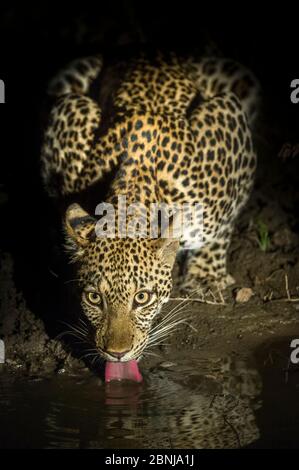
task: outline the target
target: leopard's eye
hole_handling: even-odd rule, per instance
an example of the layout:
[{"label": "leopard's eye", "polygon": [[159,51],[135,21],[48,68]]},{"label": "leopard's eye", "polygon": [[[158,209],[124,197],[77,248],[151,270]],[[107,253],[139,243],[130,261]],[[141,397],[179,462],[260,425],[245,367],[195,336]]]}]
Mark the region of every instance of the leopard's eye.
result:
[{"label": "leopard's eye", "polygon": [[143,306],[149,303],[152,298],[152,293],[146,290],[142,290],[135,294],[134,299],[135,304],[138,306]]},{"label": "leopard's eye", "polygon": [[98,305],[101,304],[102,300],[101,295],[99,293],[95,292],[88,292],[86,296],[89,303],[94,305]]}]

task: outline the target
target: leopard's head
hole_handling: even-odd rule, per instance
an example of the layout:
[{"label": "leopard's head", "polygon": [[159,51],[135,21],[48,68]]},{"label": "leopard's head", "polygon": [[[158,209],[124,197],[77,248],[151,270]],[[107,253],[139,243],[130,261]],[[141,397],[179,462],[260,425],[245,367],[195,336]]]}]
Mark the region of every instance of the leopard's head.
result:
[{"label": "leopard's head", "polygon": [[94,332],[93,337],[96,348],[102,357],[109,361],[127,361],[138,358],[149,342],[151,330],[155,316],[160,312],[162,305],[168,301],[172,287],[172,278],[171,274],[176,254],[179,244],[178,240],[171,238],[118,238],[96,237],[95,225],[97,221],[86,212],[78,204],[74,204],[67,210],[65,224],[68,244],[72,252],[71,255],[77,266],[82,309]]}]

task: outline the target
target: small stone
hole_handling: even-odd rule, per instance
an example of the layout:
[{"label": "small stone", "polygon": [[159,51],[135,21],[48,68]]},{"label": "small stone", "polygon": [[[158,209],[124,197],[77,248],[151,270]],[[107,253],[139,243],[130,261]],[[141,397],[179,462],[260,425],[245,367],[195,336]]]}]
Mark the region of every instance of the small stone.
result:
[{"label": "small stone", "polygon": [[290,247],[295,246],[298,244],[298,236],[293,232],[287,228],[283,228],[283,229],[276,232],[273,236],[273,241],[276,246],[280,248]]},{"label": "small stone", "polygon": [[241,303],[245,303],[249,301],[250,299],[254,294],[253,290],[250,288],[245,288],[245,287],[238,290],[235,297],[236,302]]}]

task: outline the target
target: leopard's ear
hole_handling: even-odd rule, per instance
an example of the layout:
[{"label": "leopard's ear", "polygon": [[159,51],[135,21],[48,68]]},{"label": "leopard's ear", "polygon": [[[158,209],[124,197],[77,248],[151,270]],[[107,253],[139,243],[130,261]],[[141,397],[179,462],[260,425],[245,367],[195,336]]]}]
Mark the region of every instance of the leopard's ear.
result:
[{"label": "leopard's ear", "polygon": [[154,241],[154,246],[157,251],[158,257],[162,260],[163,264],[167,264],[168,265],[172,268],[174,264],[179,246],[180,242],[178,239],[168,238],[159,238],[155,240]]},{"label": "leopard's ear", "polygon": [[75,244],[82,247],[87,245],[90,241],[94,239],[96,235],[95,230],[96,219],[92,217],[83,209],[76,203],[69,206],[66,212],[65,221],[65,229],[67,234]]},{"label": "leopard's ear", "polygon": [[169,226],[161,230],[160,237],[154,240],[153,241],[154,248],[157,250],[157,253],[162,262],[169,265],[172,268],[174,264],[177,252],[179,248],[180,242],[180,238],[178,235],[176,223],[180,223],[180,213],[176,213],[170,221]]}]

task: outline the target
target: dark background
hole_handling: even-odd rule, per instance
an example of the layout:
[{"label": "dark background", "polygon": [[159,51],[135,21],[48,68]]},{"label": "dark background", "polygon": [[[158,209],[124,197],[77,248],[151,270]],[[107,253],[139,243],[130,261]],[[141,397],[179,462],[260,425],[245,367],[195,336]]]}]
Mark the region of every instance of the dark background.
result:
[{"label": "dark background", "polygon": [[[299,106],[290,102],[290,81],[298,76],[298,52],[297,13],[292,5],[283,4],[279,6],[242,2],[232,5],[223,5],[213,2],[176,2],[148,1],[144,2],[131,0],[88,2],[84,0],[78,3],[54,2],[31,3],[27,2],[1,2],[0,13],[0,78],[6,82],[6,104],[0,106],[1,191],[8,199],[8,204],[1,205],[1,229],[0,238],[2,249],[10,251],[18,262],[22,289],[37,293],[43,280],[40,274],[45,268],[49,271],[51,267],[45,256],[51,259],[50,248],[45,239],[52,223],[59,225],[59,220],[43,191],[39,175],[39,153],[44,115],[43,110],[47,80],[63,65],[72,59],[85,54],[97,53],[103,49],[135,42],[153,43],[161,47],[199,51],[206,45],[210,51],[236,59],[250,67],[261,82],[263,93],[262,113],[266,109],[266,118],[262,117],[264,138],[272,142],[276,155],[285,142],[298,143]],[[295,171],[292,183],[296,189],[299,177]],[[298,194],[294,191],[294,200],[299,200]],[[273,171],[271,163],[267,171]]]},{"label": "dark background", "polygon": [[153,1],[143,2],[131,0],[114,1],[106,2],[45,2],[41,4],[30,2],[1,2],[0,13],[0,77],[6,83],[6,105],[1,107],[1,167],[4,160],[11,162],[14,180],[19,175],[21,186],[28,176],[34,185],[33,172],[37,170],[42,104],[47,82],[59,68],[72,58],[100,51],[104,48],[135,42],[153,43],[171,49],[182,48],[192,51],[200,51],[206,44],[210,50],[238,60],[252,68],[262,84],[264,95],[264,105],[270,106],[273,113],[269,113],[274,125],[288,120],[288,136],[295,139],[299,114],[299,107],[290,102],[290,81],[298,76],[298,52],[297,13],[293,6],[284,2],[279,6],[265,6],[247,2],[222,6],[213,2],[171,2]]}]

